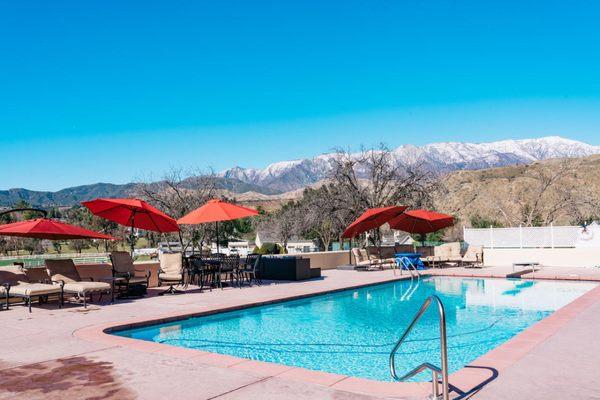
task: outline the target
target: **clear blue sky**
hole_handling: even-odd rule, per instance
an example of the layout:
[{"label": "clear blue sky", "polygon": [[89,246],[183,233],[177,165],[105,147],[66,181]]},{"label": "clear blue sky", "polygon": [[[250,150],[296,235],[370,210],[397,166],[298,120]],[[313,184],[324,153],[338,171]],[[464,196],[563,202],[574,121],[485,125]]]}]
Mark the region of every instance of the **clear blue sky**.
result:
[{"label": "clear blue sky", "polygon": [[316,155],[337,146],[352,147],[384,142],[392,146],[440,141],[484,141],[508,138],[560,135],[600,145],[600,3],[596,1],[483,1],[479,0],[377,1],[362,0],[316,1],[52,1],[0,0],[0,145],[3,155],[0,170],[0,190],[15,187],[48,190],[101,181],[121,183],[150,175],[159,176],[171,166],[223,169],[231,166],[262,167],[271,162]]}]

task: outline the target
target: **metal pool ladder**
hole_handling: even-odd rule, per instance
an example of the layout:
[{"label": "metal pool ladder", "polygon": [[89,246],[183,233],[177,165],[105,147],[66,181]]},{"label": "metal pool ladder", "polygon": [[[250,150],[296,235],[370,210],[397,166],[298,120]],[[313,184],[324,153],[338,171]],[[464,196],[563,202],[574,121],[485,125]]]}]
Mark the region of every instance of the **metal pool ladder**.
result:
[{"label": "metal pool ladder", "polygon": [[[401,257],[400,260],[399,264],[402,264],[397,266],[401,267],[400,268],[400,274],[402,274],[402,270],[405,266],[407,271],[408,270],[411,276],[411,280],[414,276],[412,271],[416,272],[417,278],[417,279],[421,279],[421,274],[414,264],[411,261],[411,260],[406,257]],[[395,270],[394,273],[395,275]]]},{"label": "metal pool ladder", "polygon": [[[438,296],[432,295],[426,299],[422,306],[400,338],[393,349],[390,354],[389,361],[390,372],[393,379],[397,381],[404,381],[414,376],[427,369],[432,370],[432,398],[435,399],[449,400],[448,364],[447,355],[446,320],[444,306]],[[413,328],[428,308],[434,302],[436,303],[439,317],[441,360],[441,368],[428,362],[423,363],[404,375],[399,377],[396,372],[395,365],[395,357],[397,352]],[[440,394],[439,381],[439,374],[442,378],[442,391]]]}]

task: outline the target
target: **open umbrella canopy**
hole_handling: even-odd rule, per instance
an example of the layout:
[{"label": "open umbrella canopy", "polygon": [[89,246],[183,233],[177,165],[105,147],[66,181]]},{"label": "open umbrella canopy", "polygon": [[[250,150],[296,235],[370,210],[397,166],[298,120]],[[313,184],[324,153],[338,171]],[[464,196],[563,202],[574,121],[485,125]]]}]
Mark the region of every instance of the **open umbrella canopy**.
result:
[{"label": "open umbrella canopy", "polygon": [[401,214],[406,210],[407,206],[389,206],[387,207],[373,208],[367,210],[345,229],[342,235],[343,238],[352,238],[364,232],[377,228],[382,225]]},{"label": "open umbrella canopy", "polygon": [[174,219],[143,201],[138,199],[118,198],[112,199],[100,198],[90,201],[82,202],[82,204],[90,210],[95,215],[128,227],[143,229],[162,233],[179,231],[179,227]]},{"label": "open umbrella canopy", "polygon": [[96,239],[117,240],[114,237],[82,228],[55,220],[46,218],[40,218],[29,220],[0,225],[0,235],[55,240],[90,239]]},{"label": "open umbrella canopy", "polygon": [[199,224],[213,222],[226,221],[258,215],[258,211],[254,209],[232,204],[218,199],[214,199],[207,202],[207,203],[177,220],[177,223],[182,224]]},{"label": "open umbrella canopy", "polygon": [[455,220],[452,216],[428,210],[416,209],[418,210],[409,210],[388,222],[392,229],[400,230],[409,233],[424,234],[434,232],[453,225]]}]

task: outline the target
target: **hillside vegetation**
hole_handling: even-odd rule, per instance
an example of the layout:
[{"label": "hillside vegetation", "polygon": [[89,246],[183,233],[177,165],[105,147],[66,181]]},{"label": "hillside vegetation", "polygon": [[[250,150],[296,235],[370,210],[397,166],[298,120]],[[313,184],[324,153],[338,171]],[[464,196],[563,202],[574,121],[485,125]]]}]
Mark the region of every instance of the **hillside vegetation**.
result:
[{"label": "hillside vegetation", "polygon": [[512,166],[477,170],[452,172],[443,177],[444,191],[437,194],[435,198],[436,209],[456,215],[462,225],[470,226],[473,219],[483,220],[506,226],[531,226],[553,224],[576,224],[600,216],[600,156],[596,155],[590,157],[580,158],[546,160],[527,165]]}]

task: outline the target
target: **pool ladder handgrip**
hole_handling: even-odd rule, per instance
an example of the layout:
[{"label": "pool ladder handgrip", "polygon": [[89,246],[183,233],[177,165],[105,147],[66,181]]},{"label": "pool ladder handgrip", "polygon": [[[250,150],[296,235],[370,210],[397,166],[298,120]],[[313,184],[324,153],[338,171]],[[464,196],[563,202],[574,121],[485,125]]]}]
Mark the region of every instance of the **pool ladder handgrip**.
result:
[{"label": "pool ladder handgrip", "polygon": [[[393,379],[397,381],[404,381],[427,369],[432,370],[432,397],[435,399],[449,400],[448,364],[447,353],[446,320],[444,306],[438,296],[432,295],[426,299],[421,307],[394,347],[390,354],[389,360],[390,372]],[[434,301],[437,305],[438,315],[439,316],[441,368],[427,362],[421,364],[404,375],[399,377],[396,372],[395,365],[395,357],[397,352],[413,328],[425,312]],[[442,392],[440,397],[438,375],[442,376]]]}]

